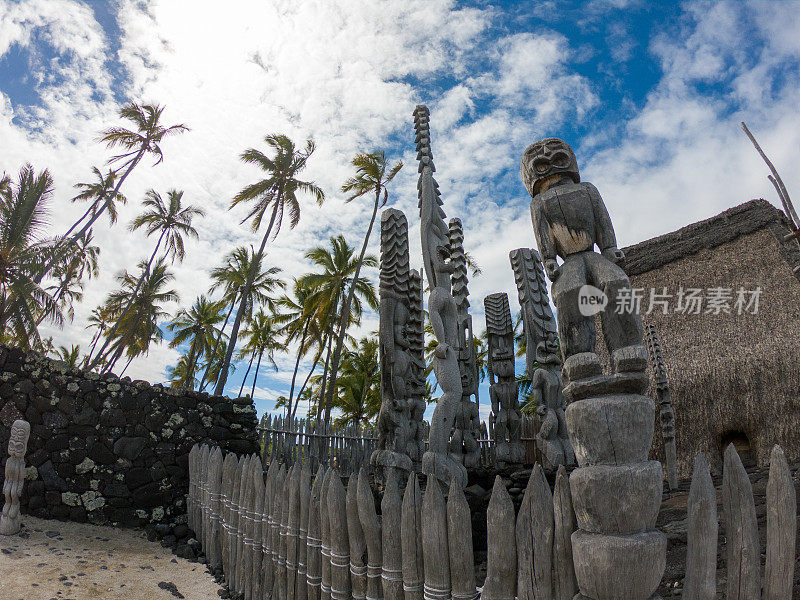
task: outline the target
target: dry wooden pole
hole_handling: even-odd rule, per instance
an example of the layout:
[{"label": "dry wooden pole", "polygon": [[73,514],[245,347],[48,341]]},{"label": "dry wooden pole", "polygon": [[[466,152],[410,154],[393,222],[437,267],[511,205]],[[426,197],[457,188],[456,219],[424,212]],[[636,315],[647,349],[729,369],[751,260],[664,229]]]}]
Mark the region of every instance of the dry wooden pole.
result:
[{"label": "dry wooden pole", "polygon": [[722,490],[727,542],[727,600],[759,600],[761,591],[759,542],[754,500],[750,480],[732,443],[724,453],[723,489]]},{"label": "dry wooden pole", "polygon": [[323,600],[330,600],[331,596],[331,556],[330,533],[330,525],[328,503],[328,493],[331,480],[333,476],[333,468],[329,468],[326,472],[322,487],[320,501],[321,557],[321,574],[322,576],[320,598]]},{"label": "dry wooden pole", "polygon": [[366,596],[367,577],[366,554],[366,543],[358,512],[358,479],[356,475],[350,475],[347,487],[347,520],[350,560],[350,569],[352,596],[354,600],[364,600]]},{"label": "dry wooden pole", "polygon": [[299,492],[300,502],[300,513],[298,535],[297,576],[295,591],[295,600],[307,600],[308,593],[307,574],[308,546],[308,525],[310,506],[310,486],[311,474],[307,463],[303,465],[301,472]]},{"label": "dry wooden pole", "polygon": [[251,455],[247,455],[244,459],[240,472],[241,484],[240,499],[238,504],[239,510],[239,522],[238,535],[237,558],[235,568],[235,591],[242,594],[244,593],[245,587],[244,575],[247,570],[246,538],[249,520],[249,508],[251,481],[249,477],[252,460],[255,458]]},{"label": "dry wooden pole", "polygon": [[716,596],[716,580],[718,521],[715,490],[705,455],[701,453],[696,456],[687,507],[687,539],[686,576],[684,581],[683,598],[687,600],[714,600]]},{"label": "dry wooden pole", "polygon": [[572,600],[578,590],[572,557],[571,535],[577,528],[576,516],[573,509],[569,481],[564,465],[560,465],[557,472],[553,497],[554,521],[553,554],[553,574],[554,596],[555,600]]},{"label": "dry wooden pole", "polygon": [[260,600],[262,588],[261,584],[262,556],[262,533],[264,510],[264,473],[260,458],[255,461],[252,475],[253,479],[253,519],[251,539],[249,539],[252,558],[250,577],[250,592],[253,599]]},{"label": "dry wooden pole", "polygon": [[449,551],[447,533],[447,521],[445,504],[438,481],[429,476],[422,504],[422,536],[424,571],[424,595],[427,600],[449,600],[451,596],[451,583],[449,563]]},{"label": "dry wooden pole", "polygon": [[222,553],[223,572],[227,578],[230,568],[231,528],[231,512],[235,469],[237,462],[234,453],[228,453],[223,462],[221,509]]},{"label": "dry wooden pole", "polygon": [[262,554],[262,564],[261,581],[262,597],[266,598],[270,598],[273,586],[274,574],[272,556],[273,499],[278,471],[277,461],[272,460],[268,469],[264,493],[264,513],[262,519],[262,536],[261,540]]},{"label": "dry wooden pole", "polygon": [[271,590],[272,598],[277,600],[279,576],[280,546],[281,535],[280,534],[281,526],[283,490],[285,486],[286,474],[285,465],[281,464],[278,470],[273,489],[273,494],[271,502],[271,511],[272,519],[270,543],[271,547],[272,577],[272,586]]},{"label": "dry wooden pole", "polygon": [[190,529],[194,531],[199,540],[201,532],[198,527],[196,513],[197,515],[197,503],[199,476],[199,470],[197,467],[197,456],[200,451],[200,445],[194,444],[191,449],[189,455],[189,477],[190,479],[189,492],[187,499],[187,523]]},{"label": "dry wooden pole", "polygon": [[300,463],[296,463],[292,470],[292,475],[289,487],[289,505],[287,539],[287,554],[286,558],[287,572],[287,598],[295,599],[297,573],[299,528],[300,518]]},{"label": "dry wooden pole", "polygon": [[552,554],[554,531],[553,497],[541,466],[538,462],[532,470],[517,519],[516,530],[517,557],[518,561],[517,593],[520,597],[538,600],[551,600],[553,596],[552,573]]},{"label": "dry wooden pole", "polygon": [[766,565],[763,600],[780,600],[792,597],[793,578],[795,569],[795,551],[797,524],[797,500],[792,478],[783,450],[776,444],[771,451],[769,478],[766,492],[767,508],[767,532]]},{"label": "dry wooden pole", "polygon": [[207,548],[210,541],[210,536],[207,525],[208,516],[207,489],[207,474],[206,467],[208,463],[209,449],[208,445],[204,444],[200,447],[197,459],[197,467],[198,471],[197,484],[196,511],[195,510],[196,524],[199,530],[197,539],[200,540],[204,548]]},{"label": "dry wooden pole", "polygon": [[244,457],[239,457],[236,461],[236,467],[233,472],[232,477],[233,481],[229,515],[229,562],[228,569],[225,573],[225,580],[231,590],[235,591],[235,573],[237,562],[238,533],[239,523],[239,512],[241,488],[241,467],[244,461]]},{"label": "dry wooden pole", "polygon": [[[515,520],[513,503],[500,476],[497,475],[487,511],[487,572],[486,581],[481,595],[482,600],[513,600],[516,596],[517,566]],[[427,572],[427,560],[425,566]]]},{"label": "dry wooden pole", "polygon": [[320,596],[321,572],[321,524],[320,515],[321,507],[320,503],[322,487],[325,475],[325,467],[320,464],[311,489],[308,523],[307,575],[308,600],[319,600]]},{"label": "dry wooden pole", "polygon": [[363,466],[358,475],[357,490],[358,510],[367,549],[368,560],[367,565],[367,599],[372,600],[379,600],[383,599],[381,578],[383,557],[382,553],[381,528],[376,511],[374,497],[365,471]]},{"label": "dry wooden pole", "polygon": [[451,482],[447,504],[447,514],[449,557],[452,587],[452,600],[473,600],[478,598],[475,582],[471,513],[465,495],[454,477]]},{"label": "dry wooden pole", "polygon": [[403,600],[401,524],[402,501],[398,490],[396,469],[389,470],[381,506],[382,520],[382,579],[383,597],[387,600]]},{"label": "dry wooden pole", "polygon": [[347,511],[346,492],[338,472],[334,470],[329,486],[327,502],[329,514],[331,569],[331,600],[350,600],[351,596],[349,543],[348,534]]},{"label": "dry wooden pole", "polygon": [[405,600],[423,600],[424,566],[422,540],[422,497],[416,473],[412,472],[409,478],[404,495],[402,509],[401,534],[404,590]]},{"label": "dry wooden pole", "polygon": [[281,500],[280,509],[280,520],[278,550],[278,563],[276,575],[276,582],[274,595],[277,600],[289,600],[287,597],[287,567],[286,563],[287,555],[287,542],[289,507],[289,491],[291,487],[292,466],[287,472],[282,489],[280,491]]}]

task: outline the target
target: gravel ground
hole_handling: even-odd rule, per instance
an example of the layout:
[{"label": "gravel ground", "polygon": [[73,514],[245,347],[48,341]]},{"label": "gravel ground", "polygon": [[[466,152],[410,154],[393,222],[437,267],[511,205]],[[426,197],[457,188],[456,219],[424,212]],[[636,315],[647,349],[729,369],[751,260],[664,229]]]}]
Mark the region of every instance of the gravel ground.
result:
[{"label": "gravel ground", "polygon": [[190,600],[219,600],[218,587],[204,565],[178,558],[158,543],[149,542],[142,531],[40,519],[25,516],[21,533],[14,536],[0,536],[0,600],[174,600],[181,597]]}]

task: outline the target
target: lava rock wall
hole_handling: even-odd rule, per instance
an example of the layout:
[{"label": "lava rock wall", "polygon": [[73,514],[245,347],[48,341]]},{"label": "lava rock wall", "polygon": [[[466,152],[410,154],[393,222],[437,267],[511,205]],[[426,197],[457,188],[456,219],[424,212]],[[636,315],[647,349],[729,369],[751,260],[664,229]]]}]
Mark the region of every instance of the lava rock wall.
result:
[{"label": "lava rock wall", "polygon": [[32,424],[26,460],[26,480],[22,502],[22,512],[39,517],[135,526],[157,523],[185,523],[186,499],[189,485],[188,456],[194,443],[205,442],[238,453],[258,452],[256,409],[249,398],[232,399],[179,389],[69,368],[65,363],[45,358],[38,354],[0,345],[0,489],[2,483],[11,423],[20,417]]}]

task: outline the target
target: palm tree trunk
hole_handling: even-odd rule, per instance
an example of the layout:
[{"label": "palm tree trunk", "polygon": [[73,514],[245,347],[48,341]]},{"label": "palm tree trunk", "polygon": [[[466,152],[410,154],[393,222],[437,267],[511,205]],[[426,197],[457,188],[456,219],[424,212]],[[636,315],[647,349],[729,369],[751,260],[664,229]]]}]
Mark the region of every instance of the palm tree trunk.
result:
[{"label": "palm tree trunk", "polygon": [[194,377],[193,373],[195,366],[196,360],[196,356],[197,333],[191,344],[187,368],[187,372],[185,376],[185,380],[184,385],[188,387],[192,391],[194,388]]},{"label": "palm tree trunk", "polygon": [[[138,294],[144,282],[150,271],[151,266],[159,249],[166,231],[162,231],[155,248],[150,258],[144,271],[140,277],[128,303],[120,316],[115,322],[107,337],[106,341],[101,348],[90,367],[93,368],[99,363],[110,341],[135,301]],[[107,372],[109,369],[103,370]]]},{"label": "palm tree trunk", "polygon": [[[327,351],[326,358],[323,371],[321,384],[320,395],[317,408],[317,418],[319,419],[322,413],[327,386],[327,379],[329,368],[332,348],[333,332],[332,330],[326,339]],[[333,330],[333,324],[330,329]]]},{"label": "palm tree trunk", "polygon": [[253,361],[255,357],[254,353],[251,357],[250,362],[249,360],[248,368],[243,378],[242,382],[238,396],[240,397],[242,396],[243,388],[246,382],[247,377],[252,366]]},{"label": "palm tree trunk", "polygon": [[224,333],[224,328],[226,327],[236,303],[237,293],[234,296],[224,322],[215,341],[212,351],[210,355],[211,357],[205,371],[199,387],[199,391],[203,391],[208,383],[207,379],[214,364],[214,359],[216,355],[218,347]]},{"label": "palm tree trunk", "polygon": [[291,417],[294,418],[298,407],[301,396],[307,385],[322,355],[322,349],[315,357],[314,361],[310,370],[305,379],[303,384],[298,392],[297,399],[292,410]]},{"label": "palm tree trunk", "polygon": [[225,384],[227,380],[228,372],[239,329],[244,316],[248,298],[251,292],[252,286],[259,268],[264,249],[274,223],[280,203],[283,190],[279,190],[268,227],[261,244],[258,254],[254,257],[253,264],[244,288],[240,305],[233,326],[225,358],[221,368],[214,395],[221,396],[223,393]]},{"label": "palm tree trunk", "polygon": [[256,386],[258,373],[259,372],[260,364],[263,354],[262,350],[259,354],[255,372],[254,376],[252,389],[251,394],[251,402],[254,398],[254,394]]},{"label": "palm tree trunk", "polygon": [[91,211],[96,210],[98,205],[103,199],[102,197],[94,201],[87,210],[63,235],[61,239],[66,239],[69,235],[86,217]]},{"label": "palm tree trunk", "polygon": [[132,355],[128,360],[124,368],[120,374],[120,377],[123,377],[122,376],[127,369],[128,367],[131,363],[134,357]]},{"label": "palm tree trunk", "polygon": [[290,388],[290,395],[288,400],[287,415],[292,415],[292,402],[296,379],[303,351],[304,345],[311,319],[309,316],[304,325],[295,365]]},{"label": "palm tree trunk", "polygon": [[333,356],[331,367],[330,384],[327,391],[327,396],[325,400],[325,422],[329,423],[336,378],[345,336],[349,323],[349,317],[350,307],[353,299],[361,268],[367,248],[376,217],[380,198],[380,190],[378,187],[376,194],[373,210],[369,226],[364,241],[349,291],[342,308],[340,319],[340,328]]}]

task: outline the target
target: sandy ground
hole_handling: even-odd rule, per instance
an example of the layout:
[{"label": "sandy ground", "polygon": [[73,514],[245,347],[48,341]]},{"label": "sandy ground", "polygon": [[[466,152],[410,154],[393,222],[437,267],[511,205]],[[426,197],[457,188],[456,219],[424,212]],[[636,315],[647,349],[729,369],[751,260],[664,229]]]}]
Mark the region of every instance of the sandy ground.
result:
[{"label": "sandy ground", "polygon": [[24,516],[22,532],[15,536],[0,536],[0,600],[86,600],[91,599],[114,600],[174,600],[181,597],[190,600],[219,600],[218,587],[204,565],[178,558],[157,543],[148,542],[142,531],[40,519]]}]

